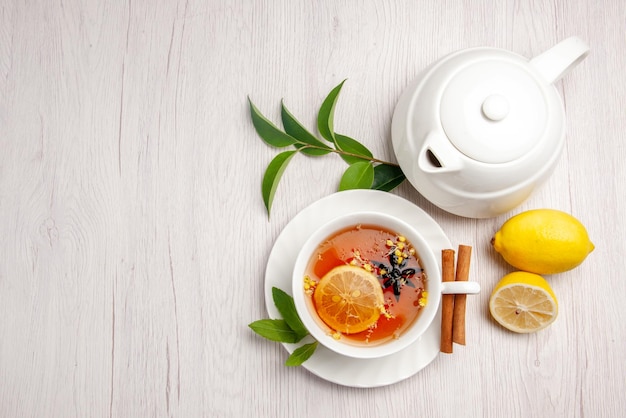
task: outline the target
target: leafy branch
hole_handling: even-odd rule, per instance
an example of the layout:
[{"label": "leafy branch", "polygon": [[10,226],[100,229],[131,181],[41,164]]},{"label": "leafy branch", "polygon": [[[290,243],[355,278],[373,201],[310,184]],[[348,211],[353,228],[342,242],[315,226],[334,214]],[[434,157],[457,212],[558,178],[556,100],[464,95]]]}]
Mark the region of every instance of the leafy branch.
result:
[{"label": "leafy branch", "polygon": [[331,91],[321,105],[317,119],[317,128],[322,140],[315,136],[296,119],[281,101],[281,110],[282,130],[264,116],[248,97],[250,112],[253,124],[258,134],[265,143],[276,148],[294,147],[276,155],[269,164],[265,171],[262,183],[262,194],[265,206],[269,216],[277,188],[284,171],[295,155],[300,153],[313,157],[334,154],[339,155],[348,165],[340,180],[338,190],[361,189],[372,189],[384,191],[391,191],[406,179],[398,164],[374,158],[370,150],[358,141],[348,136],[336,133],[334,129],[334,112],[338,97],[345,80]]},{"label": "leafy branch", "polygon": [[[298,343],[309,334],[297,313],[294,302],[292,297],[280,289],[273,287],[272,290],[273,302],[284,319],[263,319],[252,322],[248,325],[254,332],[268,340],[287,343]],[[288,366],[298,366],[312,356],[319,342],[315,341],[311,343],[305,344],[294,350],[288,358],[285,364]]]}]

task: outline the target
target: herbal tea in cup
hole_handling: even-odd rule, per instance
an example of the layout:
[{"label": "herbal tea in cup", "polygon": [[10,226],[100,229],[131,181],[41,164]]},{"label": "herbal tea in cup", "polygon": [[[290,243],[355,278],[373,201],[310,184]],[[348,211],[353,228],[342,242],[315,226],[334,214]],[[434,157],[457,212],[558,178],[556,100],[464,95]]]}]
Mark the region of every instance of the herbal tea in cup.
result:
[{"label": "herbal tea in cup", "polygon": [[[392,354],[415,342],[429,327],[436,315],[443,290],[439,265],[430,247],[416,228],[393,216],[376,212],[360,212],[336,218],[315,231],[300,250],[293,272],[293,295],[297,311],[305,325],[314,338],[331,350],[350,357],[373,358]],[[461,288],[452,290],[456,293],[472,293]]]}]

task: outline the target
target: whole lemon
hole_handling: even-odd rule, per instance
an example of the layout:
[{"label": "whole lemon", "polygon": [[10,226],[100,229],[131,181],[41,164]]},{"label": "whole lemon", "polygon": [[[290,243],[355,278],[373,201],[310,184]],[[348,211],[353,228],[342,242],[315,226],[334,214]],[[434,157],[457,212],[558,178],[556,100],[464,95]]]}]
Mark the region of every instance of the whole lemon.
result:
[{"label": "whole lemon", "polygon": [[550,209],[537,209],[520,213],[507,220],[493,237],[491,242],[495,250],[511,265],[521,270],[539,274],[553,274],[570,270],[582,263],[590,252],[594,250],[594,245],[589,239],[586,229],[576,218],[562,211]]}]

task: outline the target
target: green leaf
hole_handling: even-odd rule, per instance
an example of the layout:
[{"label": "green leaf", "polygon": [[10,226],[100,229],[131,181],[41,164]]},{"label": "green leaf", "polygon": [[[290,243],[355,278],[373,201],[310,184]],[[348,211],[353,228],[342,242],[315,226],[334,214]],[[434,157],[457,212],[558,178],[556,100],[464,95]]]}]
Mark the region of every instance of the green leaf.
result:
[{"label": "green leaf", "polygon": [[331,142],[336,144],[334,130],[334,110],[339,93],[345,81],[344,80],[330,92],[323,102],[318,114],[318,129],[322,137]]},{"label": "green leaf", "polygon": [[359,142],[354,139],[347,136],[335,133],[335,137],[336,143],[337,148],[343,151],[363,157],[364,158],[360,158],[356,156],[346,155],[340,154],[342,159],[349,164],[353,164],[360,161],[369,161],[373,156],[370,150]]},{"label": "green leaf", "polygon": [[294,331],[298,338],[296,342],[300,341],[303,338],[309,333],[299,317],[292,297],[280,289],[275,287],[272,287],[273,300],[275,305],[282,317],[293,331]]},{"label": "green leaf", "polygon": [[291,145],[297,142],[296,139],[284,132],[283,132],[264,116],[260,112],[252,102],[250,98],[248,98],[250,107],[251,118],[254,126],[259,136],[269,145],[280,148]]},{"label": "green leaf", "polygon": [[368,189],[372,186],[374,177],[374,168],[370,162],[360,161],[349,166],[344,173],[340,181],[339,187],[339,191],[353,189]]},{"label": "green leaf", "polygon": [[371,188],[372,189],[384,191],[390,191],[402,183],[406,178],[401,169],[397,166],[386,164],[381,164],[374,167],[374,179]]},{"label": "green leaf", "polygon": [[289,162],[298,151],[285,151],[275,156],[268,166],[265,172],[262,183],[262,194],[265,206],[269,216],[272,204],[277,187],[284,171]]},{"label": "green leaf", "polygon": [[299,150],[302,154],[305,154],[311,156],[320,156],[325,155],[332,151],[328,150],[322,149],[312,147],[308,145],[296,144],[294,144],[294,147]]},{"label": "green leaf", "polygon": [[315,342],[303,345],[295,350],[293,352],[286,361],[285,366],[299,366],[311,357],[315,351],[318,345],[317,340]]},{"label": "green leaf", "polygon": [[262,319],[250,323],[249,326],[255,333],[269,340],[288,343],[295,343],[299,340],[297,335],[289,326],[285,320],[281,319]]},{"label": "green leaf", "polygon": [[[311,133],[293,116],[285,106],[283,101],[281,104],[281,115],[284,128],[286,133],[300,142],[305,144],[293,144],[305,154],[318,156],[327,154],[333,150],[330,147],[323,143]],[[309,148],[305,145],[311,145],[314,148]]]}]

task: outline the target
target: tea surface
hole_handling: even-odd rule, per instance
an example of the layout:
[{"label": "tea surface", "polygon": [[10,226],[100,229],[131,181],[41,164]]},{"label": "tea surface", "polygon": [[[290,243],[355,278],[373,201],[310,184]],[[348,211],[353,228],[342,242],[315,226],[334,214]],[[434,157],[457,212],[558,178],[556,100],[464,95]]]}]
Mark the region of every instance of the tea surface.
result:
[{"label": "tea surface", "polygon": [[[376,345],[400,336],[418,317],[422,307],[427,304],[426,275],[421,266],[416,251],[403,235],[374,225],[356,225],[340,231],[327,239],[319,245],[308,264],[304,281],[305,292],[312,296],[317,282],[335,267],[346,265],[357,266],[373,273],[377,278],[383,290],[384,300],[384,313],[373,326],[364,331],[352,334],[347,334],[331,330],[331,335],[347,343],[358,345]],[[309,297],[308,302],[311,309],[316,312],[314,297]],[[322,323],[318,316],[314,315]]]}]

